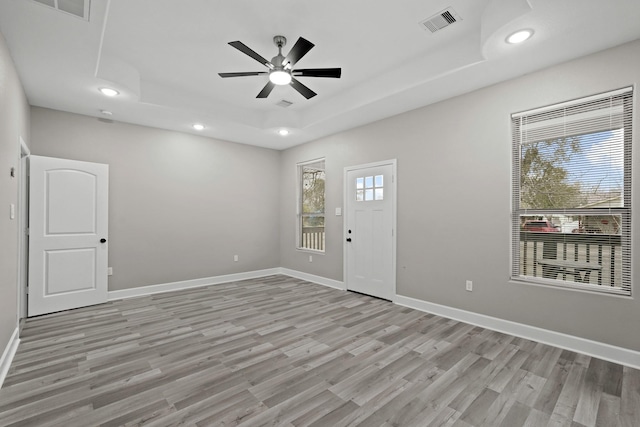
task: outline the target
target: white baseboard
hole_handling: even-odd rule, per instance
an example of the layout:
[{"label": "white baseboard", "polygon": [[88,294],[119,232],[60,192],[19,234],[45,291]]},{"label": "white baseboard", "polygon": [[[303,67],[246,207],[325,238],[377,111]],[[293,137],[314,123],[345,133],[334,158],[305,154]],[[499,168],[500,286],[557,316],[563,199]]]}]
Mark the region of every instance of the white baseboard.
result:
[{"label": "white baseboard", "polygon": [[[564,349],[577,352],[634,368],[640,370],[640,352],[540,328],[454,308],[400,295],[396,295],[393,302],[399,305],[438,315],[496,331],[543,343]],[[285,268],[279,267],[269,269],[161,284],[123,290],[110,291],[108,295],[109,300],[123,299],[185,289],[219,284],[242,280],[264,277],[272,275],[281,274],[340,290],[347,290],[344,282]],[[12,352],[5,369],[5,354],[0,363],[1,369],[0,373],[5,375],[18,343],[16,331],[16,340],[7,347],[6,353],[12,348]]]},{"label": "white baseboard", "polygon": [[343,290],[345,289],[343,282],[285,268],[279,267],[268,269],[218,276],[161,284],[145,286],[123,290],[109,291],[108,296],[109,301],[150,295],[154,294],[206,286],[220,284],[281,274],[333,288]]},{"label": "white baseboard", "polygon": [[324,277],[285,268],[280,268],[280,274],[286,275],[292,277],[318,284],[341,290],[347,290],[344,282],[326,278]]},{"label": "white baseboard", "polygon": [[628,349],[544,329],[514,322],[484,315],[403,296],[397,295],[394,301],[396,304],[445,317],[507,334],[516,336],[550,345],[634,368],[640,370],[640,352]]},{"label": "white baseboard", "polygon": [[14,357],[18,347],[20,341],[19,336],[19,327],[17,326],[8,343],[0,359],[0,388],[2,388],[3,383],[8,373],[9,369]]},{"label": "white baseboard", "polygon": [[280,268],[274,268],[270,269],[260,270],[205,278],[145,286],[122,290],[108,291],[108,301],[114,300],[130,298],[166,292],[206,286],[257,278],[278,274],[281,274]]}]

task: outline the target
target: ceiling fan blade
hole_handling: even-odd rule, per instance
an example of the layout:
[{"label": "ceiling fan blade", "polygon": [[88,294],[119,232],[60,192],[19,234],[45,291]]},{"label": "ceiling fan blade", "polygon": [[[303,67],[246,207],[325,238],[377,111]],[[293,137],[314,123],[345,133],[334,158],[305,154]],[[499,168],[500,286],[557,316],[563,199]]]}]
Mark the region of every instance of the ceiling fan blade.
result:
[{"label": "ceiling fan blade", "polygon": [[237,77],[250,76],[265,75],[269,73],[265,71],[266,72],[234,72],[222,73],[218,73],[220,77],[226,78],[229,77]]},{"label": "ceiling fan blade", "polygon": [[257,96],[256,98],[267,98],[268,96],[274,88],[275,84],[270,81],[269,81],[260,92]]},{"label": "ceiling fan blade", "polygon": [[282,65],[290,68],[294,66],[302,57],[312,49],[315,45],[304,38],[300,37],[296,42],[289,52]]},{"label": "ceiling fan blade", "polygon": [[309,99],[317,95],[316,93],[300,82],[296,79],[292,78],[290,85],[307,99]]},{"label": "ceiling fan blade", "polygon": [[292,74],[295,76],[310,77],[341,78],[341,68],[319,68],[317,69],[299,69],[293,70]]},{"label": "ceiling fan blade", "polygon": [[243,43],[239,41],[235,41],[227,43],[237,49],[261,63],[271,69],[275,66],[269,61],[254,51]]}]

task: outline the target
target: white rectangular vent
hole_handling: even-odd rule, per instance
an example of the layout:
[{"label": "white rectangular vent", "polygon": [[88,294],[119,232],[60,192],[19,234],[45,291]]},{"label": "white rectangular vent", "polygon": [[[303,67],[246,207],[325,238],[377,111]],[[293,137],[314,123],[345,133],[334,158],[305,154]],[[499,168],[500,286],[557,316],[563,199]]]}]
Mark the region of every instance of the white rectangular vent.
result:
[{"label": "white rectangular vent", "polygon": [[455,23],[461,20],[460,16],[450,7],[419,23],[423,28],[428,29],[432,34]]},{"label": "white rectangular vent", "polygon": [[283,99],[275,104],[276,105],[281,107],[286,108],[292,105],[294,103]]},{"label": "white rectangular vent", "polygon": [[90,0],[32,0],[38,3],[51,7],[59,11],[73,15],[81,18],[88,21],[89,17]]}]

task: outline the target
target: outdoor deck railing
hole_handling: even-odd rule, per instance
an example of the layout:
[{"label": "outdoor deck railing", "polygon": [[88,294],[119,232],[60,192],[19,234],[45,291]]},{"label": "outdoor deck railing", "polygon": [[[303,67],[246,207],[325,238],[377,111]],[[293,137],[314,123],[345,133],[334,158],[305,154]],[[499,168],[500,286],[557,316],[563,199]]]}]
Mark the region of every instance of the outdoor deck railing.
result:
[{"label": "outdoor deck railing", "polygon": [[[528,232],[520,231],[520,265],[522,276],[545,277],[543,266],[537,260],[549,259],[586,262],[600,265],[602,268],[594,272],[589,278],[589,283],[606,286],[619,287],[622,282],[622,260],[621,235]],[[323,251],[325,247],[325,234],[324,227],[302,227],[302,248]],[[562,280],[567,280],[568,273],[560,273]]]},{"label": "outdoor deck railing", "polygon": [[[602,267],[589,277],[588,283],[607,286],[618,287],[622,284],[622,260],[621,235],[557,233],[531,232],[520,231],[520,268],[522,276],[545,277],[545,271],[538,261],[544,259],[584,262],[597,264]],[[567,280],[567,272],[561,272],[562,280]]]},{"label": "outdoor deck railing", "polygon": [[325,247],[325,235],[324,226],[318,227],[302,227],[302,248],[315,250],[324,251]]}]

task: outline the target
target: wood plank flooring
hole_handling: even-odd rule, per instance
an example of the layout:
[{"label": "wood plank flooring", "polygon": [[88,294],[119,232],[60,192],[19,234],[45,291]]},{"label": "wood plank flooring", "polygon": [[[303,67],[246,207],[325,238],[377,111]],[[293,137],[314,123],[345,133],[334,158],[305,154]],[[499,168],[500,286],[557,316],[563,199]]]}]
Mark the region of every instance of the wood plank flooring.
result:
[{"label": "wood plank flooring", "polygon": [[9,426],[281,426],[388,426],[513,427],[563,426],[578,427],[605,426],[640,427],[640,371],[579,354],[399,306],[367,296],[335,290],[284,276],[270,277],[125,300],[29,319],[25,324],[20,345],[0,395],[0,426]]}]

